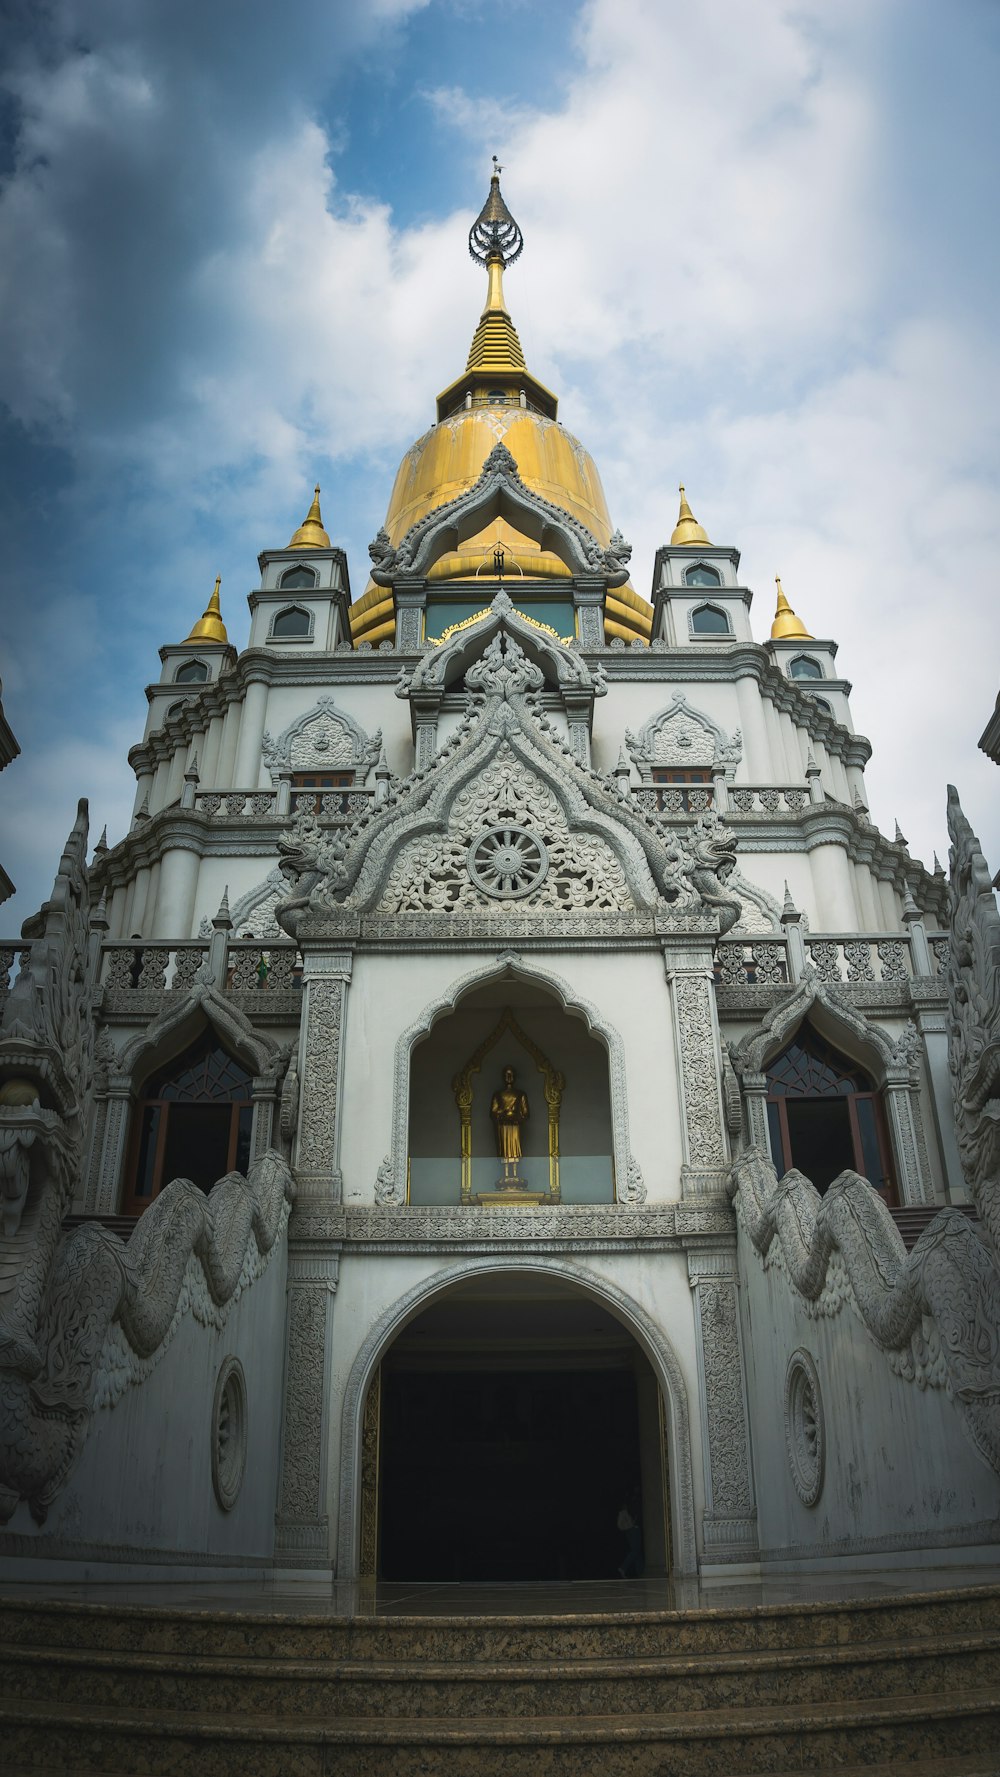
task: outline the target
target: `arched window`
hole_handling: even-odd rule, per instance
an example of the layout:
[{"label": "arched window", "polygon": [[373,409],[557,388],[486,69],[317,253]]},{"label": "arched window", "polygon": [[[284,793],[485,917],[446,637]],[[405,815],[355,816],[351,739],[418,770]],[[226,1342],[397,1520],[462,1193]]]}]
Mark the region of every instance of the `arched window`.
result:
[{"label": "arched window", "polygon": [[299,607],[291,607],[278,613],[273,620],[271,633],[273,637],[287,638],[308,636],[311,632],[311,618],[307,611]]},{"label": "arched window", "polygon": [[507,404],[507,395],[505,390],[489,390],[487,398],[488,404],[503,405]]},{"label": "arched window", "polygon": [[300,590],[315,586],[317,582],[317,575],[314,569],[303,564],[297,564],[284,572],[281,576],[279,583],[282,589],[293,590]]},{"label": "arched window", "polygon": [[691,628],[693,633],[701,635],[731,635],[732,631],[728,616],[724,611],[710,604],[706,604],[695,609],[691,615]]},{"label": "arched window", "polygon": [[811,657],[803,655],[795,657],[790,663],[788,671],[791,677],[801,680],[817,680],[823,678],[823,671],[818,661]]},{"label": "arched window", "polygon": [[172,719],[180,713],[185,707],[187,700],[186,698],[177,700],[169,706],[166,712],[164,720],[167,721]]},{"label": "arched window", "polygon": [[832,706],[828,700],[818,695],[814,695],[814,702],[828,713],[833,714]]},{"label": "arched window", "polygon": [[206,682],[209,676],[208,666],[201,660],[190,660],[184,662],[175,672],[174,679],[175,683],[185,683]]},{"label": "arched window", "polygon": [[690,567],[685,571],[684,578],[685,585],[713,587],[722,585],[721,576],[717,570],[706,564],[700,563]]},{"label": "arched window", "polygon": [[220,1046],[213,1032],[207,1031],[184,1052],[154,1074],[142,1086],[134,1113],[124,1213],[141,1213],[164,1186],[176,1178],[186,1178],[206,1192],[232,1169],[245,1173],[250,1159],[253,1077]]},{"label": "arched window", "polygon": [[767,1069],[767,1113],[772,1157],[780,1177],[793,1166],[809,1178],[821,1195],[845,1168],[859,1172],[890,1204],[896,1201],[883,1108],[874,1080],[858,1065],[839,1053],[806,1023]]}]

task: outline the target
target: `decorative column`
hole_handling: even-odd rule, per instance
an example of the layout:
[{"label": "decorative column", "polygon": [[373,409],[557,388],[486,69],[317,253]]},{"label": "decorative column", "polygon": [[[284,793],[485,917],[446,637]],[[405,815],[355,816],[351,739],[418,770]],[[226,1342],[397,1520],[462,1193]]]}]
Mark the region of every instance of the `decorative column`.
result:
[{"label": "decorative column", "polygon": [[100,1120],[100,1148],[98,1154],[95,1141],[95,1176],[88,1181],[87,1208],[96,1214],[113,1215],[120,1211],[121,1187],[133,1094],[131,1076],[109,1071],[103,1115]]},{"label": "decorative column", "polygon": [[707,1563],[754,1560],[758,1552],[757,1521],[751,1459],[734,1240],[733,1247],[689,1248],[687,1257],[689,1280],[694,1298],[705,1489],[703,1529],[704,1558]]},{"label": "decorative column", "polygon": [[397,650],[414,653],[419,651],[422,641],[423,613],[426,603],[426,584],[422,581],[416,585],[405,589],[398,583],[395,590],[396,618],[396,632],[395,643]]},{"label": "decorative column", "polygon": [[725,1197],[730,1158],[723,1120],[721,1076],[722,1054],[715,999],[711,939],[707,935],[688,945],[663,943],[665,973],[670,990],[681,1117],[683,1160],[681,1171],[682,1197]]},{"label": "decorative column", "polygon": [[574,600],[578,624],[578,638],[582,649],[603,648],[605,644],[604,617],[604,603],[605,589],[603,581],[591,584],[577,582],[574,586]]},{"label": "decorative column", "polygon": [[333,1308],[339,1272],[342,1182],[338,1163],[341,1098],[341,1047],[352,962],[351,952],[327,952],[304,949],[303,1008],[298,1071],[300,1094],[295,1160],[297,1196],[289,1224],[289,1256],[284,1405],[275,1555],[290,1566],[326,1565],[330,1548],[327,1465]]},{"label": "decorative column", "polygon": [[146,923],[148,928],[144,935],[154,939],[187,939],[191,935],[201,861],[200,846],[196,840],[189,843],[175,843],[161,860],[155,903],[152,916]]},{"label": "decorative column", "polygon": [[239,733],[233,775],[233,787],[254,789],[258,786],[265,718],[268,695],[268,684],[262,680],[253,679],[247,685],[241,713]]},{"label": "decorative column", "polygon": [[964,1204],[971,1200],[963,1172],[955,1128],[952,1080],[949,1067],[947,1013],[935,984],[921,980],[912,982],[910,988],[913,1013],[923,1046],[932,1112],[945,1179],[946,1196],[949,1202]]},{"label": "decorative column", "polygon": [[933,1204],[934,1194],[919,1108],[919,1058],[920,1040],[916,1027],[911,1023],[895,1047],[896,1059],[886,1068],[885,1099],[899,1175],[900,1196],[904,1205]]}]

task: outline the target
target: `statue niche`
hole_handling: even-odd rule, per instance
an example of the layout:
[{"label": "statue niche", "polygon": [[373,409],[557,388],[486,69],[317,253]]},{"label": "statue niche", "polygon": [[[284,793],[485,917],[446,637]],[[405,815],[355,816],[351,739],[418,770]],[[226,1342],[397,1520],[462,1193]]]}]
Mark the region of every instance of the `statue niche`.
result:
[{"label": "statue niche", "polygon": [[602,1041],[540,985],[507,978],[477,985],[440,1019],[411,1053],[406,1158],[406,1200],[415,1205],[447,1204],[482,1209],[536,1203],[612,1203],[616,1196],[608,1053]]},{"label": "statue niche", "polygon": [[[504,1007],[499,1021],[451,1082],[460,1118],[461,1180],[461,1201],[484,1207],[495,1205],[553,1203],[560,1202],[559,1155],[559,1122],[565,1079],[516,1021],[511,1007]],[[531,1114],[527,1094],[516,1083],[516,1070],[509,1063],[503,1068],[502,1083],[490,1098],[490,1117],[494,1127],[497,1155],[503,1169],[491,1189],[473,1193],[472,1185],[474,1076],[480,1072],[484,1060],[508,1031],[528,1053],[541,1074],[548,1117],[548,1190],[532,1190],[522,1174],[523,1151],[522,1129]]]}]

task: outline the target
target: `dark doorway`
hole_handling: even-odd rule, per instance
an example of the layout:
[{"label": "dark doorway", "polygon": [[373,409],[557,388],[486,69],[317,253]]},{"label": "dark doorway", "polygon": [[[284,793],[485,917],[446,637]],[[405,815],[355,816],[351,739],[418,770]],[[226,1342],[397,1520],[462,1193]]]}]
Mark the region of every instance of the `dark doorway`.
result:
[{"label": "dark doorway", "polygon": [[645,1572],[663,1575],[670,1567],[669,1490],[663,1405],[653,1368],[630,1332],[602,1303],[564,1280],[535,1271],[492,1274],[458,1282],[432,1300],[400,1333],[384,1356],[366,1407],[366,1446],[374,1454],[362,1476],[362,1539],[373,1576],[395,1581],[479,1583],[615,1579],[629,1541],[617,1522],[624,1506],[641,1526]]},{"label": "dark doorway", "polygon": [[385,1371],[383,1375],[381,1576],[393,1580],[510,1581],[572,1581],[614,1577],[622,1557],[622,1537],[615,1521],[624,1502],[638,1499],[641,1475],[636,1381],[631,1369],[571,1369]]}]

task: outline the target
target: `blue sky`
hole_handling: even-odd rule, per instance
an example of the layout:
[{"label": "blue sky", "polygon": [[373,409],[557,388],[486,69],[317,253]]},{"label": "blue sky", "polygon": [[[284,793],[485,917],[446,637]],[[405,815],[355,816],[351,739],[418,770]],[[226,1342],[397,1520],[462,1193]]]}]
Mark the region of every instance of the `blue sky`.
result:
[{"label": "blue sky", "polygon": [[768,633],[775,571],[810,629],[837,639],[858,725],[877,749],[867,776],[873,815],[885,830],[898,818],[916,856],[945,855],[944,783],[955,781],[995,869],[1000,863],[997,769],[975,748],[1000,684],[996,580],[1000,360],[995,317],[1000,10],[989,0],[961,0],[943,17],[934,0],[719,0],[480,5],[470,0],[291,0],[280,9],[259,0],[21,0],[0,90],[0,266],[4,705],[24,753],[0,778],[5,862],[21,892],[5,910],[8,931],[46,895],[78,794],[89,794],[94,832],[124,833],[132,796],[126,749],[140,735],[159,644],[185,635],[219,572],[230,635],[243,644],[258,549],[286,542],[319,478],[328,528],[347,548],[357,594],[402,450],[432,419],[434,394],[461,369],[483,294],[464,242],[495,151],[527,245],[507,293],[532,370],[561,395],[561,416],[599,462],[614,519],[634,544],[634,584],[647,593],[654,549],[672,529],[680,478],[713,539],[741,547],[758,637]]}]

